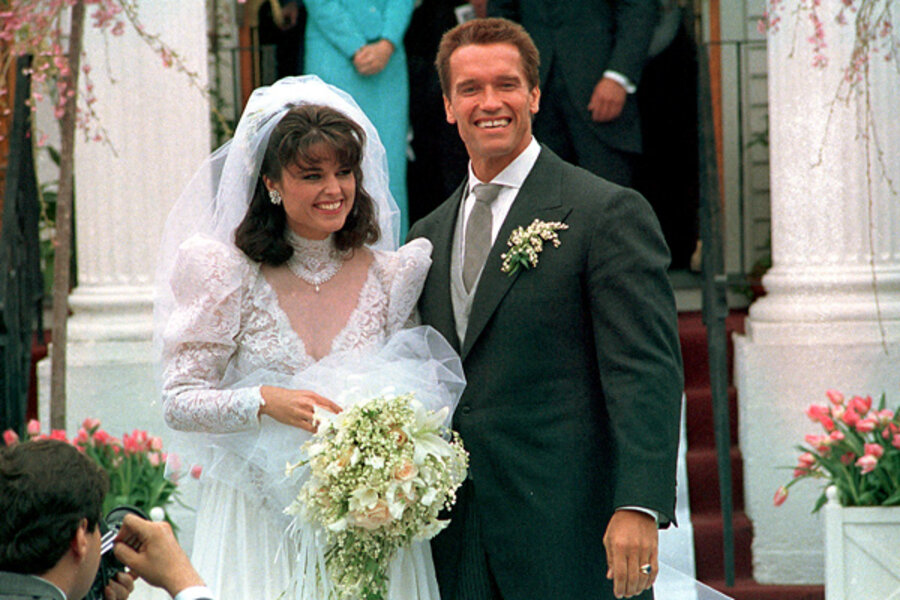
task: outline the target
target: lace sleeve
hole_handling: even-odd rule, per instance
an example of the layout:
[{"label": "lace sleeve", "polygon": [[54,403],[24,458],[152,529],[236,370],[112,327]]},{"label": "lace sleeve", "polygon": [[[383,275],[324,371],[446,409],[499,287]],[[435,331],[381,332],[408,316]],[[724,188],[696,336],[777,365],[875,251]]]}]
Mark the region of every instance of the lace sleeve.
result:
[{"label": "lace sleeve", "polygon": [[415,307],[422,290],[431,262],[432,245],[426,238],[418,238],[399,248],[396,252],[383,254],[386,259],[385,269],[386,277],[386,287],[389,299],[386,332],[388,337],[403,327],[416,324],[417,317]]},{"label": "lace sleeve", "polygon": [[262,401],[258,388],[224,389],[222,383],[226,369],[237,348],[235,340],[240,330],[242,297],[251,276],[252,264],[236,250],[211,239],[196,236],[187,240],[179,249],[171,282],[175,305],[163,336],[163,403],[165,420],[170,427],[180,430],[222,433],[247,429],[256,426],[258,409]]}]

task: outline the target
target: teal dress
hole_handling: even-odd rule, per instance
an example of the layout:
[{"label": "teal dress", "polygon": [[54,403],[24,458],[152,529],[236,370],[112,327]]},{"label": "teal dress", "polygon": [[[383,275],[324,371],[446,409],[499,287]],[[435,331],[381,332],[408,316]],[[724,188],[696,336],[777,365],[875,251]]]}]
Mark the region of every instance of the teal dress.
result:
[{"label": "teal dress", "polygon": [[[305,73],[313,74],[351,94],[376,128],[387,153],[391,191],[400,208],[402,219],[401,239],[405,238],[408,225],[408,210],[406,188],[407,137],[409,101],[408,77],[403,40],[414,6],[414,0],[304,0],[308,13],[305,40]],[[385,69],[376,75],[362,76],[356,70],[352,61],[353,56],[363,45],[385,38],[394,44],[394,51]]]}]

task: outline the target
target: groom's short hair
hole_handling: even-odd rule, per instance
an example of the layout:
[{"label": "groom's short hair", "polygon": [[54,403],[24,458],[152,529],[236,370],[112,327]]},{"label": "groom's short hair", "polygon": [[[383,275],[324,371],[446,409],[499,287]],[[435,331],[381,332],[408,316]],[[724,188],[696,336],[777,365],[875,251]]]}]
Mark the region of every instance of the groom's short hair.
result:
[{"label": "groom's short hair", "polygon": [[517,47],[521,58],[521,62],[529,89],[533,89],[539,86],[539,71],[540,59],[538,50],[532,39],[525,29],[519,24],[504,18],[478,18],[463,23],[446,32],[442,37],[435,62],[439,77],[443,94],[450,99],[451,76],[449,63],[452,53],[462,46],[507,43]]}]

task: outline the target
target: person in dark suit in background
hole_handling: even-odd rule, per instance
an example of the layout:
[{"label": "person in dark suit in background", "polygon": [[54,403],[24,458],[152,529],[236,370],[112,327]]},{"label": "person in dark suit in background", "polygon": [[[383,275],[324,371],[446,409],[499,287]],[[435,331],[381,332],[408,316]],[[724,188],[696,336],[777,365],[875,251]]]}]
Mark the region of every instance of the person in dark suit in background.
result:
[{"label": "person in dark suit in background", "polygon": [[[440,84],[434,65],[434,58],[442,35],[460,22],[456,8],[470,6],[473,14],[479,16],[474,6],[459,0],[423,0],[413,13],[404,41],[406,47],[410,86],[410,124],[412,132],[411,146],[412,156],[407,169],[410,223],[414,223],[428,214],[449,196],[465,174],[468,156],[455,128],[446,122]],[[478,10],[483,12],[485,0],[481,0]]]},{"label": "person in dark suit in background", "polygon": [[[0,599],[79,600],[90,591],[101,561],[101,543],[100,524],[103,501],[108,489],[108,476],[95,462],[67,443],[54,440],[23,442],[0,449]],[[114,551],[117,558],[137,576],[145,578],[151,585],[162,587],[178,600],[210,600],[211,596],[178,544],[168,524],[147,522],[129,514],[119,531]],[[120,571],[104,591],[105,598],[112,600],[126,599],[134,587],[132,575]]]},{"label": "person in dark suit in background", "polygon": [[512,19],[522,24],[532,37],[541,55],[540,78],[542,105],[534,124],[535,135],[562,158],[616,183],[630,186],[635,159],[642,149],[639,113],[634,94],[639,84],[648,49],[659,15],[659,0],[488,0],[488,14]]},{"label": "person in dark suit in background", "polygon": [[[469,477],[460,490],[448,528],[431,543],[443,600],[563,598],[585,600],[639,596],[648,600],[657,571],[658,527],[674,522],[676,463],[683,378],[673,293],[666,272],[670,257],[651,207],[640,195],[565,162],[532,136],[531,121],[541,105],[537,49],[522,27],[504,19],[474,19],[451,30],[443,37],[437,58],[448,122],[456,125],[470,157],[468,177],[446,202],[412,228],[409,238],[424,237],[433,242],[432,265],[418,304],[422,322],[439,330],[460,353],[468,384],[452,420],[470,452]],[[504,273],[502,257],[515,230],[534,223],[557,232],[559,245],[545,241],[529,267]]]}]

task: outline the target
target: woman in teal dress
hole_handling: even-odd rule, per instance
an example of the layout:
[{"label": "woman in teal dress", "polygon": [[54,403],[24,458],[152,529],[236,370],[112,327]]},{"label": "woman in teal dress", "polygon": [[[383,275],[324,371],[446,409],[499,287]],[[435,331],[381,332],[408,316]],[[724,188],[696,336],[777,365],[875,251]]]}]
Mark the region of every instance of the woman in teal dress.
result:
[{"label": "woman in teal dress", "polygon": [[400,208],[402,220],[401,239],[405,237],[408,226],[408,209],[406,189],[406,155],[409,99],[408,78],[403,39],[415,4],[414,0],[304,0],[308,14],[305,39],[305,73],[314,74],[349,93],[356,101],[373,123],[387,152],[391,192]]}]

